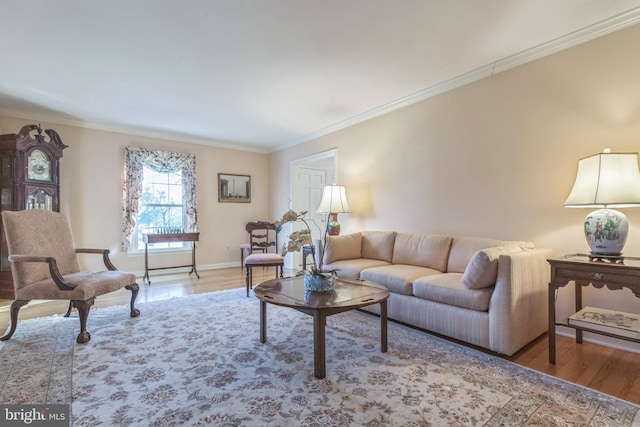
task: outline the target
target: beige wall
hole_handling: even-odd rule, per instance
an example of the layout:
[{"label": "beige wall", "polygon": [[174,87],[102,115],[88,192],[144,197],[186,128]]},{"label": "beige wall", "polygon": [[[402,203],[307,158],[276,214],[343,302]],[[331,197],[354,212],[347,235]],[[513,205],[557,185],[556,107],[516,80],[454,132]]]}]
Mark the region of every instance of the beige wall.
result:
[{"label": "beige wall", "polygon": [[[144,271],[144,257],[140,255],[128,255],[120,252],[121,226],[121,210],[124,152],[126,146],[135,146],[174,151],[194,153],[196,157],[198,212],[198,221],[201,240],[197,248],[197,262],[200,268],[223,267],[240,261],[239,245],[247,241],[247,234],[243,227],[249,220],[268,219],[268,160],[267,155],[136,136],[42,122],[42,127],[55,129],[69,148],[64,150],[61,162],[61,211],[69,215],[77,245],[87,247],[110,248],[114,262],[120,269],[136,272]],[[219,203],[217,197],[217,176],[219,172],[246,174],[252,177],[252,203]],[[190,264],[190,253],[151,256],[150,267]],[[3,133],[17,133],[23,125],[35,123],[32,121],[0,117],[0,128]],[[99,265],[99,261],[92,257],[83,258],[87,266]]]},{"label": "beige wall", "polygon": [[[275,219],[281,215],[290,195],[290,161],[337,147],[337,183],[346,185],[353,215],[340,215],[343,233],[375,229],[530,240],[539,246],[552,247],[557,255],[587,251],[581,224],[588,210],[561,207],[573,183],[578,160],[609,147],[616,151],[640,151],[640,57],[635,53],[640,42],[640,26],[635,26],[482,80],[307,143],[266,155],[46,123],[42,127],[57,129],[67,146],[62,161],[61,209],[70,215],[78,245],[108,247],[114,252],[114,260],[121,269],[140,272],[143,268],[143,257],[123,254],[119,252],[122,172],[125,146],[129,145],[196,153],[199,224],[202,239],[198,248],[198,264],[204,267],[224,266],[239,260],[238,245],[247,239],[243,224],[252,219]],[[252,204],[222,204],[217,202],[217,172],[251,174],[253,190]],[[640,313],[639,301],[630,292],[593,290],[585,295],[586,304]],[[640,209],[626,209],[631,225],[631,236],[625,252],[640,257]],[[13,133],[32,121],[0,117],[1,133]],[[188,262],[188,254],[153,257],[156,266]],[[569,314],[570,291],[566,287],[559,296],[560,314]]]},{"label": "beige wall", "polygon": [[[640,56],[636,54],[640,39],[640,26],[636,26],[476,82],[304,144],[272,154],[270,168],[273,195],[289,192],[288,164],[292,160],[334,147],[338,150],[338,183],[346,185],[353,214],[340,216],[343,232],[377,229],[528,240],[540,246],[553,248],[556,255],[587,251],[581,224],[589,210],[562,208],[573,183],[578,160],[609,147],[614,151],[640,151]],[[591,291],[585,297],[585,303],[640,313],[640,301],[627,291]],[[630,239],[624,251],[629,255],[640,256],[640,209],[625,209],[631,224]],[[569,313],[570,293],[562,292],[559,300],[563,313]]]}]

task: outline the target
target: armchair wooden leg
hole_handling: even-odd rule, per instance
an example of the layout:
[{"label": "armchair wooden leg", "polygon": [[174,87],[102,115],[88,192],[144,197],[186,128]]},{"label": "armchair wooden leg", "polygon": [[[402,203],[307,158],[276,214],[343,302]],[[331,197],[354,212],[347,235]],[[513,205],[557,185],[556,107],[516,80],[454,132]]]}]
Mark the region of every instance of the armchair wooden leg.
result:
[{"label": "armchair wooden leg", "polygon": [[91,337],[89,333],[86,329],[86,325],[89,312],[90,308],[95,302],[95,297],[85,300],[72,300],[73,305],[78,311],[80,322],[80,332],[77,337],[76,342],[81,345],[90,341]]},{"label": "armchair wooden leg", "polygon": [[70,300],[68,307],[68,309],[66,313],[63,317],[69,317],[71,313],[73,306],[72,302]]},{"label": "armchair wooden leg", "polygon": [[140,315],[140,311],[134,307],[135,302],[139,291],[139,286],[137,283],[133,283],[133,284],[126,286],[125,285],[125,289],[130,290],[132,294],[131,296],[130,307],[130,317],[137,317]]},{"label": "armchair wooden leg", "polygon": [[4,341],[9,340],[14,333],[16,329],[18,317],[18,313],[21,307],[29,303],[31,300],[16,300],[11,303],[10,309],[10,319],[11,323],[7,331],[4,336],[0,337],[0,341]]}]

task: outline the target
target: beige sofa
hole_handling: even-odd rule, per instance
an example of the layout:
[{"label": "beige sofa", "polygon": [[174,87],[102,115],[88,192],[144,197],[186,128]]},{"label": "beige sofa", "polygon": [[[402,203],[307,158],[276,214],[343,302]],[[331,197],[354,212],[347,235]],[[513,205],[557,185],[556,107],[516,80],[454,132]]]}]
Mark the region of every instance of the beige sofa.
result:
[{"label": "beige sofa", "polygon": [[[340,236],[328,236],[322,264],[327,268],[338,269],[338,276],[375,281],[387,287],[392,292],[388,301],[388,314],[389,318],[491,350],[500,354],[511,355],[547,330],[547,290],[550,276],[547,260],[551,255],[551,249],[535,249],[531,243],[503,241],[483,238],[414,234],[383,231],[366,231]],[[369,311],[378,312],[378,306],[371,306]]]}]

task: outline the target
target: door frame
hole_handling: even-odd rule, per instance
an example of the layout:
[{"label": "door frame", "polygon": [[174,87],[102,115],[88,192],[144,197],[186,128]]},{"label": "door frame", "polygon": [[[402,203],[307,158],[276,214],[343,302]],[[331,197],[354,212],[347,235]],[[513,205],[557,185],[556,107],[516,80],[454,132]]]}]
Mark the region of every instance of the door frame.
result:
[{"label": "door frame", "polygon": [[[299,195],[294,190],[299,186],[293,185],[297,175],[297,170],[302,167],[321,169],[325,171],[326,180],[325,185],[330,185],[335,183],[337,179],[337,148],[333,148],[315,154],[290,161],[290,199],[291,207],[295,206],[294,202]],[[284,261],[286,268],[293,268],[297,265],[301,265],[302,254],[295,252],[289,259]],[[288,235],[292,230],[291,224],[287,224],[288,228],[283,235]],[[327,166],[327,160],[329,160],[329,166]]]}]

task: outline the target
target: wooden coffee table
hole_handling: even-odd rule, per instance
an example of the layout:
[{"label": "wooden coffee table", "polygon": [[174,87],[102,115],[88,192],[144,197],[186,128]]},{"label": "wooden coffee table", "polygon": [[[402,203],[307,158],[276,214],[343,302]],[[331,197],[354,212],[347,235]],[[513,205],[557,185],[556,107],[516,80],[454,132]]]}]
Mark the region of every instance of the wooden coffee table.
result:
[{"label": "wooden coffee table", "polygon": [[261,343],[266,343],[266,311],[267,303],[292,308],[314,317],[314,373],[316,378],[322,379],[326,377],[325,334],[326,317],[335,314],[375,304],[380,304],[381,342],[381,352],[387,352],[387,300],[390,292],[384,287],[374,282],[351,279],[337,279],[335,287],[332,291],[305,293],[305,288],[302,277],[275,279],[263,282],[254,288],[254,293],[260,300],[260,339]]}]

